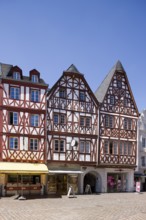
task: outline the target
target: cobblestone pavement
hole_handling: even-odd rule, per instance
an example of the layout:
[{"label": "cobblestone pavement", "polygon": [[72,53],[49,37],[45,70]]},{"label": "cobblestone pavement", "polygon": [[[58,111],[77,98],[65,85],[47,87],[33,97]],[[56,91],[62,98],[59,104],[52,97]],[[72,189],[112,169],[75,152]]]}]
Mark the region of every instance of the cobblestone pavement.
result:
[{"label": "cobblestone pavement", "polygon": [[0,198],[0,220],[28,220],[26,219],[33,220],[93,220],[146,220],[146,193],[136,194],[138,193],[116,193],[112,194],[87,195],[78,195],[77,198],[68,198],[66,195],[61,198],[47,198],[20,200],[16,200],[12,197],[6,198]]}]

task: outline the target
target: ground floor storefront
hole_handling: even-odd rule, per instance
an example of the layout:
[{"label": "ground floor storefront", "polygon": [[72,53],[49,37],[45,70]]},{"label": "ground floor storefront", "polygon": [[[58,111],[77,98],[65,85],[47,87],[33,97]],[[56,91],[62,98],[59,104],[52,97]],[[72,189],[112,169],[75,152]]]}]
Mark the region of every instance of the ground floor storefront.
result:
[{"label": "ground floor storefront", "polygon": [[0,162],[0,193],[2,196],[19,195],[42,195],[45,193],[46,175],[48,172],[47,166],[44,164],[40,164],[20,163],[4,162]]}]

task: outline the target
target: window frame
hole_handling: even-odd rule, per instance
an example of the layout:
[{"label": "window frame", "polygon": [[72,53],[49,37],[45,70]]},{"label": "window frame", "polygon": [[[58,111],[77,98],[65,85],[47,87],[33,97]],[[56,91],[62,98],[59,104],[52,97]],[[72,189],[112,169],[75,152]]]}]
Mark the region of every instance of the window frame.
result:
[{"label": "window frame", "polygon": [[[15,136],[10,136],[9,139],[9,150],[18,150],[19,148],[19,138]],[[11,146],[12,143],[12,148]],[[16,145],[16,146],[15,147],[15,145]]]},{"label": "window frame", "polygon": [[[9,111],[8,115],[9,114],[9,125],[14,125],[17,126],[19,124],[19,113],[18,112],[12,112],[12,111]],[[17,115],[17,116],[16,115]],[[16,117],[15,116],[16,116]]]},{"label": "window frame", "polygon": [[36,83],[40,82],[39,81],[39,79],[38,75],[34,74],[32,74],[31,77],[31,82]]},{"label": "window frame", "polygon": [[57,153],[64,153],[65,151],[65,140],[63,139],[54,139],[54,152]]},{"label": "window frame", "polygon": [[13,79],[18,80],[22,79],[21,78],[20,73],[16,71],[14,71],[13,74]]},{"label": "window frame", "polygon": [[110,103],[111,105],[115,105],[115,96],[114,95],[110,95]]},{"label": "window frame", "polygon": [[85,91],[79,91],[79,101],[84,102],[86,100]]},{"label": "window frame", "polygon": [[20,100],[20,87],[12,86],[10,86],[10,90],[9,95],[10,99]]},{"label": "window frame", "polygon": [[64,125],[66,124],[66,114],[62,113],[60,113],[54,112],[53,117],[53,121],[54,125],[59,125],[57,124]]},{"label": "window frame", "polygon": [[31,114],[30,117],[30,126],[33,127],[39,127],[39,118],[40,120],[39,114]]},{"label": "window frame", "polygon": [[114,116],[112,115],[107,115],[106,113],[105,118],[105,123],[104,123],[106,128],[114,128]]},{"label": "window frame", "polygon": [[[29,150],[32,151],[39,151],[39,139],[37,138],[30,138],[29,141]],[[37,150],[35,144],[37,143]],[[32,143],[32,147],[31,145]]]},{"label": "window frame", "polygon": [[[33,102],[40,102],[40,90],[38,89],[31,89],[30,92],[30,101]],[[35,94],[32,94],[33,93]]]},{"label": "window frame", "polygon": [[79,150],[80,154],[90,154],[91,150],[91,142],[88,140],[80,140],[79,145]]},{"label": "window frame", "polygon": [[66,88],[61,87],[59,90],[59,98],[66,98]]}]

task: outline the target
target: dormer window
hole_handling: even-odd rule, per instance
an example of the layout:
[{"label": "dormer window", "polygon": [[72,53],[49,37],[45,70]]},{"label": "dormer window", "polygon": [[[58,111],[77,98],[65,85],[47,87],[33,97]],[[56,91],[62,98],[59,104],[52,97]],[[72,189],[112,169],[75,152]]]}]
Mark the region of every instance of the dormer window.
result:
[{"label": "dormer window", "polygon": [[13,79],[18,80],[20,80],[20,73],[18,72],[13,72]]},{"label": "dormer window", "polygon": [[31,81],[35,83],[38,83],[38,75],[32,75],[31,77]]}]

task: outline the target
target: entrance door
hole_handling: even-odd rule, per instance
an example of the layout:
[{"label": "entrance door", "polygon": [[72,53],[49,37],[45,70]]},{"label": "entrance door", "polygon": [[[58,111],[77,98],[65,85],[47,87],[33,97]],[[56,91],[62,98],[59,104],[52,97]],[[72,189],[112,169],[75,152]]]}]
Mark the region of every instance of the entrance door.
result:
[{"label": "entrance door", "polygon": [[63,195],[67,194],[67,175],[65,174],[60,174],[58,175],[57,176],[57,193],[61,194],[65,194]]},{"label": "entrance door", "polygon": [[92,193],[95,193],[96,187],[96,178],[94,174],[90,173],[89,173],[85,175],[84,180],[84,191],[85,193],[85,189],[88,184],[91,188]]}]

